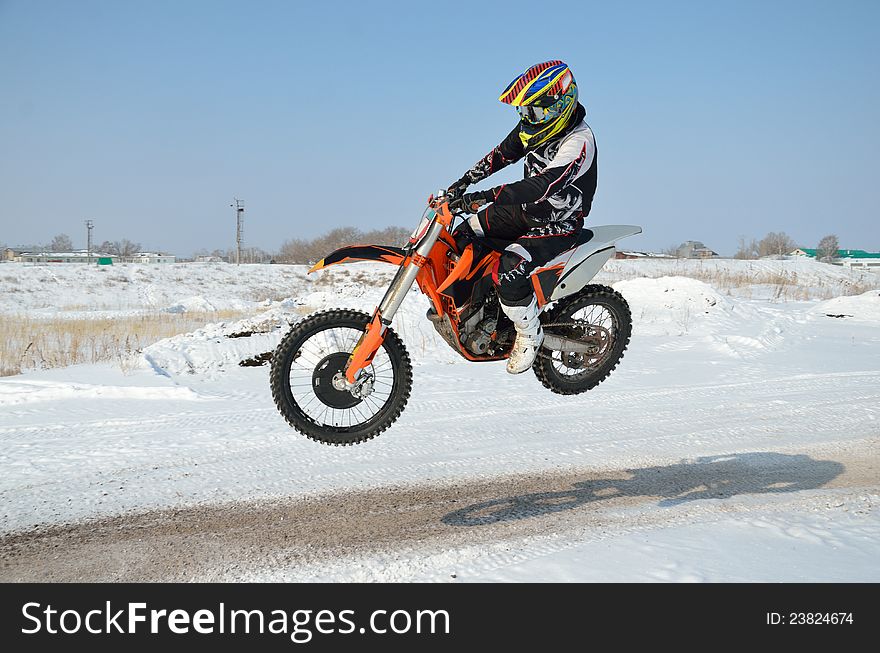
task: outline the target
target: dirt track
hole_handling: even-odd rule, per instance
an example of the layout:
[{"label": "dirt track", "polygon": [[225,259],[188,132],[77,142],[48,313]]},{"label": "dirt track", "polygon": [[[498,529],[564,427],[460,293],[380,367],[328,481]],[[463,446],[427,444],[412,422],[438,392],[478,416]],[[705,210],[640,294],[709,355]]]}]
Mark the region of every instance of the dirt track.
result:
[{"label": "dirt track", "polygon": [[[296,567],[336,557],[419,546],[443,549],[583,527],[602,528],[634,517],[620,513],[623,507],[657,505],[658,510],[637,517],[641,522],[660,523],[669,518],[668,508],[688,505],[693,499],[723,499],[737,495],[788,494],[823,488],[877,488],[880,471],[876,442],[867,448],[825,455],[788,453],[747,453],[655,467],[614,471],[567,471],[437,486],[378,489],[280,501],[203,506],[150,512],[14,533],[0,537],[0,581],[124,581],[218,580],[242,576],[249,569]],[[719,510],[737,509],[723,501],[716,504]]]}]

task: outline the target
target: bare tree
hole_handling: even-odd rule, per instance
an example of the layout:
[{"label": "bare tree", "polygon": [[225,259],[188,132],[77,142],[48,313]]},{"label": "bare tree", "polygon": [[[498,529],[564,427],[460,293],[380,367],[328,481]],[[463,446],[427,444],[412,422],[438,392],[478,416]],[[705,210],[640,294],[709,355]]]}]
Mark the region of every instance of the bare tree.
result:
[{"label": "bare tree", "polygon": [[141,251],[142,247],[140,243],[132,242],[127,239],[123,239],[115,243],[119,255],[123,257],[128,257],[132,256],[138,252]]},{"label": "bare tree", "polygon": [[838,237],[833,234],[825,236],[821,239],[817,247],[817,260],[828,263],[832,263],[834,259],[838,257],[839,244]]},{"label": "bare tree", "polygon": [[272,255],[261,248],[257,247],[249,247],[241,249],[241,263],[265,263],[272,259]]},{"label": "bare tree", "polygon": [[798,247],[794,240],[783,232],[771,232],[764,237],[758,244],[758,252],[760,256],[781,256],[789,254]]},{"label": "bare tree", "polygon": [[100,244],[97,249],[98,252],[124,257],[130,257],[141,250],[141,244],[130,241],[127,238],[120,241],[105,241]]},{"label": "bare tree", "polygon": [[378,230],[374,230],[363,235],[372,243],[382,244],[394,246],[401,246],[407,242],[412,231],[403,227],[393,226]]},{"label": "bare tree", "polygon": [[284,263],[293,263],[306,262],[307,258],[303,255],[308,243],[301,239],[290,239],[283,242],[276,256],[277,261]]},{"label": "bare tree", "polygon": [[49,249],[53,252],[71,252],[73,249],[73,244],[71,238],[65,234],[59,234],[54,237],[49,246]]},{"label": "bare tree", "polygon": [[386,228],[364,232],[354,227],[338,227],[323,235],[310,240],[300,239],[291,239],[284,242],[279,250],[276,260],[283,263],[314,263],[340,247],[356,244],[379,244],[395,246],[400,246],[408,239],[410,231],[404,228],[391,226]]},{"label": "bare tree", "polygon": [[[201,248],[193,253],[193,259],[200,257],[212,257],[217,258],[224,261],[227,261],[228,251],[219,249],[209,250],[206,248]],[[234,252],[233,254],[233,261],[234,259]]]},{"label": "bare tree", "polygon": [[734,257],[735,259],[748,260],[758,259],[759,254],[759,246],[757,241],[753,238],[748,242],[744,236],[740,236],[738,240],[738,249]]},{"label": "bare tree", "polygon": [[670,256],[675,257],[680,257],[680,250],[683,245],[676,245],[674,244],[662,249],[660,253]]}]

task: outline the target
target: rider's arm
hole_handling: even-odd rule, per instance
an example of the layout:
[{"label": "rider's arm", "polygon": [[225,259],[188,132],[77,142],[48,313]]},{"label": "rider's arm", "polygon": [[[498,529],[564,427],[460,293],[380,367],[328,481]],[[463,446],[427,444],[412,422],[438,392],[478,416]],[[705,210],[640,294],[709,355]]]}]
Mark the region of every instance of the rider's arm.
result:
[{"label": "rider's arm", "polygon": [[542,173],[516,182],[496,187],[486,192],[486,199],[500,205],[528,204],[542,201],[564,189],[589,168],[595,155],[595,144],[588,130],[586,134],[569,137],[560,147],[556,155]]},{"label": "rider's arm", "polygon": [[470,184],[478,183],[501,169],[521,159],[524,155],[524,148],[519,135],[520,128],[518,124],[504,140],[463,175],[462,180],[466,180]]}]

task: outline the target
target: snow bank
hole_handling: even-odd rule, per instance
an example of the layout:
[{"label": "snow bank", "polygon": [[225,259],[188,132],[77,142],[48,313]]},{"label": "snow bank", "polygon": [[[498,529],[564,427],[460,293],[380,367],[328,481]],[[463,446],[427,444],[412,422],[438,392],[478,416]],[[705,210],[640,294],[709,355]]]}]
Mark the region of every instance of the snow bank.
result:
[{"label": "snow bank", "polygon": [[195,296],[183,300],[163,309],[164,312],[173,313],[183,313],[197,311],[201,311],[210,312],[218,310],[217,306],[204,298],[205,297]]},{"label": "snow bank", "polygon": [[[371,313],[381,300],[384,289],[349,280],[338,284],[325,291],[312,292],[285,300],[254,317],[235,321],[215,323],[193,332],[162,340],[144,349],[145,360],[156,369],[172,375],[212,373],[239,366],[240,362],[274,350],[292,326],[307,316],[320,311],[346,308]],[[404,341],[415,365],[428,360],[434,362],[455,362],[460,358],[437,334],[425,316],[429,303],[415,287],[395,317],[393,328]]]},{"label": "snow bank", "polygon": [[[252,318],[209,325],[194,332],[162,340],[146,348],[144,352],[146,359],[154,368],[173,375],[211,373],[239,366],[240,362],[274,350],[291,327],[306,316],[324,310],[346,308],[371,313],[381,300],[385,289],[351,279],[344,279],[324,290],[311,292],[279,302],[268,310]],[[713,337],[716,332],[729,332],[736,326],[748,322],[757,323],[761,318],[746,301],[725,296],[704,282],[682,277],[665,277],[658,279],[635,279],[614,284],[631,306],[635,332],[644,335],[682,335],[686,333]],[[414,287],[396,315],[392,327],[404,340],[414,364],[425,362],[460,363],[464,360],[442,340],[425,317],[430,302]],[[760,325],[754,331],[762,331]]]},{"label": "snow bank", "polygon": [[814,307],[813,312],[818,314],[850,317],[860,320],[880,322],[880,292],[873,290],[860,295],[839,297],[820,303]]},{"label": "snow bank", "polygon": [[[170,313],[205,312],[233,309],[262,311],[254,318],[211,324],[199,330],[157,342],[144,350],[144,361],[160,373],[172,375],[216,372],[235,367],[243,360],[273,351],[292,324],[312,313],[333,308],[349,308],[371,313],[380,300],[395,270],[392,266],[367,263],[336,267],[306,276],[306,266],[264,265],[180,264],[168,266],[121,265],[110,268],[86,267],[75,264],[47,266],[8,264],[0,267],[1,312],[27,311],[31,315],[102,315],[112,310],[123,313],[157,310]],[[675,336],[690,334],[719,339],[722,347],[743,350],[741,339],[746,338],[748,349],[763,348],[778,337],[778,330],[769,332],[755,302],[745,299],[746,295],[713,285],[721,273],[734,273],[760,283],[780,274],[820,292],[846,284],[863,283],[868,279],[880,284],[880,276],[806,261],[672,261],[650,260],[610,261],[595,281],[612,284],[631,304],[635,335]],[[424,316],[430,302],[415,287],[395,318],[393,328],[403,339],[415,364],[426,361],[458,363],[463,360],[444,343]],[[815,306],[817,313],[851,315],[859,319],[880,320],[877,290],[855,297],[842,297]],[[693,277],[702,274],[708,282]]]},{"label": "snow bank", "polygon": [[811,259],[798,257],[789,260],[669,259],[612,260],[607,262],[596,278],[598,283],[612,284],[618,281],[646,277],[654,278],[679,276],[699,279],[728,294],[749,299],[767,299],[776,301],[821,299],[850,294],[870,288],[880,288],[880,274],[869,270],[848,268],[817,262]]},{"label": "snow bank", "polygon": [[613,287],[624,296],[630,306],[635,333],[654,335],[676,335],[695,332],[708,332],[728,322],[746,320],[754,317],[754,310],[742,300],[725,296],[707,283],[686,277],[662,277],[633,279],[616,283]]}]

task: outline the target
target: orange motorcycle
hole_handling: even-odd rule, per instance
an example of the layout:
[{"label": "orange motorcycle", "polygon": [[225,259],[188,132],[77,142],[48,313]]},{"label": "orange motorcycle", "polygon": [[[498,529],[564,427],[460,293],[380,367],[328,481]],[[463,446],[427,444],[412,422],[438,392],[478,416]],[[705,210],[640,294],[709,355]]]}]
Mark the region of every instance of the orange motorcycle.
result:
[{"label": "orange motorcycle", "polygon": [[[390,327],[395,314],[415,281],[431,303],[427,316],[443,340],[469,362],[506,360],[515,339],[515,328],[500,308],[496,287],[499,252],[481,247],[479,242],[458,243],[451,230],[456,217],[451,212],[443,190],[431,198],[420,223],[405,246],[357,245],[340,248],[311,267],[310,273],[337,264],[376,260],[400,267],[374,314],[351,310],[329,310],[313,314],[294,325],[273,353],[270,380],[274,402],[289,424],[309,438],[326,444],[343,445],[367,441],[389,427],[399,417],[411,393],[412,377],[410,358],[401,339]],[[544,343],[532,367],[539,380],[554,393],[572,395],[588,391],[606,378],[619,362],[629,342],[632,327],[630,310],[624,297],[609,287],[588,283],[614,254],[616,240],[642,232],[639,226],[608,225],[584,228],[575,246],[532,272],[531,281],[540,306]]]}]

